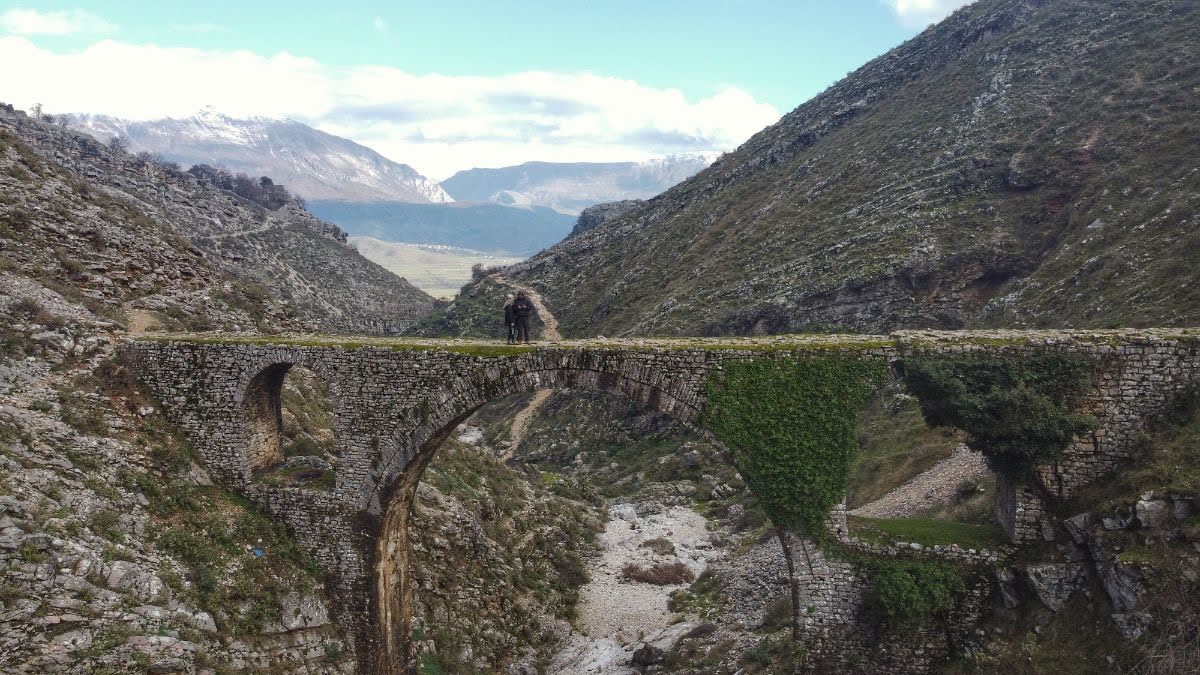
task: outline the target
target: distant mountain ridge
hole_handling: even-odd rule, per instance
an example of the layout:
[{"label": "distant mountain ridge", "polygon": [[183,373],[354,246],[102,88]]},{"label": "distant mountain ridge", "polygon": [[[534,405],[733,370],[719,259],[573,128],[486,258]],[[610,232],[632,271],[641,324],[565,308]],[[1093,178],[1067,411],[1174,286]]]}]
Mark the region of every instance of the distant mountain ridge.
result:
[{"label": "distant mountain ridge", "polygon": [[238,119],[207,110],[186,118],[168,118],[150,121],[132,121],[104,115],[77,114],[66,116],[70,126],[106,142],[116,135],[126,139],[131,152],[146,151],[182,165],[185,169],[194,164],[208,164],[255,176],[268,176],[295,194],[309,200],[379,201],[384,200],[424,203],[447,203],[454,200],[437,184],[407,165],[395,162],[360,144],[313,128],[294,120],[265,118]]},{"label": "distant mountain ridge", "polygon": [[672,155],[640,162],[576,163],[530,162],[515,166],[496,168],[478,168],[460,171],[440,184],[452,198],[458,201],[491,202],[514,206],[545,206],[570,215],[578,215],[583,209],[596,204],[632,199],[645,199],[658,194],[701,171],[717,159],[720,153],[692,153]]},{"label": "distant mountain ridge", "polygon": [[574,223],[572,217],[542,206],[522,208],[490,203],[416,204],[400,202],[378,202],[358,203],[335,201],[310,201],[307,206],[316,216],[336,223],[351,236],[367,236],[390,242],[445,245],[498,254],[526,256],[558,243],[569,233]]}]

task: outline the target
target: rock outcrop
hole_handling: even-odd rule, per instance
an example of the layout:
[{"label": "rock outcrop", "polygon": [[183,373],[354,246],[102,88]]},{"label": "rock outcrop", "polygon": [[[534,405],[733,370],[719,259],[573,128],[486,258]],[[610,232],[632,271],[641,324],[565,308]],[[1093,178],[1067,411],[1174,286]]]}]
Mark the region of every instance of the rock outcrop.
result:
[{"label": "rock outcrop", "polygon": [[644,200],[621,200],[621,201],[602,203],[587,208],[582,211],[574,227],[568,236],[574,236],[593,229],[611,220],[624,215],[630,211],[644,204]]}]

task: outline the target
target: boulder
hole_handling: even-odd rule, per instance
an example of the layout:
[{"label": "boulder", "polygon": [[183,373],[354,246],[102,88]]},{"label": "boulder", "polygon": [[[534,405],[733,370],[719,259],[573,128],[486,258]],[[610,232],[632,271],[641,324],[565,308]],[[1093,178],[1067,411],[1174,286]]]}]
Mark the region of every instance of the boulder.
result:
[{"label": "boulder", "polygon": [[1001,567],[1003,568],[997,568],[994,572],[1001,598],[1006,608],[1011,609],[1018,607],[1022,604],[1022,600],[1020,591],[1016,583],[1017,575],[1011,568]]},{"label": "boulder", "polygon": [[1053,611],[1060,610],[1073,593],[1081,587],[1086,580],[1086,568],[1084,563],[1054,563],[1028,566],[1025,570],[1026,580],[1036,596],[1045,606]]},{"label": "boulder", "polygon": [[642,668],[656,664],[662,661],[665,656],[664,650],[649,644],[647,644],[636,650],[633,654],[630,663],[633,666]]},{"label": "boulder", "polygon": [[1068,533],[1076,544],[1083,544],[1090,535],[1091,529],[1096,525],[1096,517],[1091,512],[1084,512],[1064,520],[1063,524]]},{"label": "boulder", "polygon": [[1149,626],[1151,618],[1149,614],[1137,612],[1138,613],[1115,613],[1111,615],[1115,626],[1119,633],[1127,639],[1135,640],[1141,637],[1145,632]]},{"label": "boulder", "polygon": [[1092,540],[1089,546],[1099,579],[1114,608],[1121,613],[1130,611],[1137,605],[1144,591],[1141,572],[1136,568],[1122,563],[1115,554],[1108,552],[1097,540]]},{"label": "boulder", "polygon": [[1171,508],[1167,501],[1160,499],[1153,499],[1147,500],[1143,499],[1136,502],[1135,512],[1138,523],[1144,529],[1155,529],[1163,527],[1170,523],[1172,516]]}]

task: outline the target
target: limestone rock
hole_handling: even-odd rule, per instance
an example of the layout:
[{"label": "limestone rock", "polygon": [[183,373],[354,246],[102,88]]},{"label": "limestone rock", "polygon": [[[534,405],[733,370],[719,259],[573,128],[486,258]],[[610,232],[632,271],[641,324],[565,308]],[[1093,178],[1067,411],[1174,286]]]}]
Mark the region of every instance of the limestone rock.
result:
[{"label": "limestone rock", "polygon": [[1073,593],[1081,587],[1086,578],[1086,566],[1081,563],[1060,563],[1054,564],[1029,565],[1025,569],[1026,580],[1040,601],[1054,612],[1060,610]]},{"label": "limestone rock", "polygon": [[1163,527],[1169,523],[1172,516],[1171,507],[1166,500],[1158,499],[1141,499],[1136,503],[1135,510],[1137,521],[1142,528],[1153,529]]}]

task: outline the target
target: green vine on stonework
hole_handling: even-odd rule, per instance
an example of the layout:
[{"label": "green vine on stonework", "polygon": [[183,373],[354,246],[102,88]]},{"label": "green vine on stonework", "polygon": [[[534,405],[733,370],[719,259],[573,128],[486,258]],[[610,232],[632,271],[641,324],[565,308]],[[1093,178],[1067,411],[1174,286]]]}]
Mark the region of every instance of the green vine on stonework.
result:
[{"label": "green vine on stonework", "polygon": [[776,526],[787,527],[820,542],[827,542],[826,522],[831,509],[843,499],[853,453],[856,447],[855,428],[859,411],[886,373],[882,362],[844,356],[827,356],[801,359],[785,358],[734,362],[711,372],[706,383],[708,402],[703,421],[704,426],[731,451],[740,471]]},{"label": "green vine on stonework", "polygon": [[970,356],[951,359],[921,357],[905,360],[907,389],[919,400],[925,422],[934,427],[955,427],[967,433],[967,446],[983,454],[992,470],[1014,481],[1031,476],[1037,466],[1058,460],[1074,437],[1090,432],[1097,425],[1095,418],[1078,410],[1090,388],[1097,364],[1087,357],[1066,354],[1025,356]]}]

